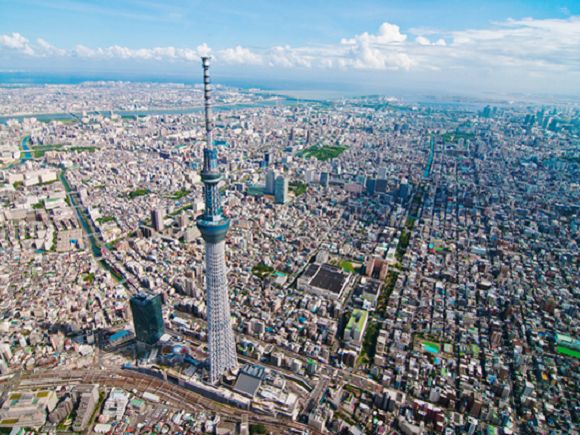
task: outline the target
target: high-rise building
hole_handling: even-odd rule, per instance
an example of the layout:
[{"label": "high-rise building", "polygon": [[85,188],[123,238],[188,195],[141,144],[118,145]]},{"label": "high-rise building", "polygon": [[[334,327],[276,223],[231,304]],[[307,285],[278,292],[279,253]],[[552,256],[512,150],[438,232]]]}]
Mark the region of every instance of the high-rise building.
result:
[{"label": "high-rise building", "polygon": [[306,170],[305,171],[305,179],[306,183],[314,183],[319,181],[318,176],[318,174],[315,169],[308,169]]},{"label": "high-rise building", "polygon": [[159,232],[163,231],[164,227],[164,222],[165,214],[163,209],[158,208],[156,209],[151,210],[151,215],[152,225],[155,230]]},{"label": "high-rise building", "polygon": [[268,170],[266,174],[265,187],[264,193],[267,194],[271,195],[275,193],[275,184],[276,174],[274,170]]},{"label": "high-rise building", "polygon": [[373,195],[375,194],[376,184],[376,179],[373,179],[367,178],[366,183],[366,193],[369,195]]},{"label": "high-rise building", "polygon": [[320,184],[324,187],[328,187],[330,179],[330,175],[329,172],[322,172],[320,176]]},{"label": "high-rise building", "polygon": [[141,292],[134,296],[130,300],[130,304],[137,341],[151,345],[155,344],[164,333],[164,325],[161,307],[162,303],[160,294],[147,293]]},{"label": "high-rise building", "polygon": [[406,179],[403,179],[400,184],[399,189],[399,196],[401,200],[406,201],[410,194],[410,186]]},{"label": "high-rise building", "polygon": [[288,200],[288,179],[282,175],[279,175],[275,180],[275,199],[276,203],[281,204],[285,204]]},{"label": "high-rise building", "polygon": [[209,70],[209,57],[202,57],[204,76],[204,92],[205,112],[206,146],[203,153],[204,157],[203,168],[201,175],[204,186],[205,209],[203,214],[197,218],[197,225],[205,242],[206,278],[206,295],[210,373],[209,378],[210,383],[215,384],[219,382],[226,371],[237,368],[237,359],[234,335],[231,324],[225,258],[225,239],[230,223],[229,219],[222,213],[220,193],[218,189],[218,184],[221,180],[222,176],[217,164],[217,151],[213,143],[212,132]]}]

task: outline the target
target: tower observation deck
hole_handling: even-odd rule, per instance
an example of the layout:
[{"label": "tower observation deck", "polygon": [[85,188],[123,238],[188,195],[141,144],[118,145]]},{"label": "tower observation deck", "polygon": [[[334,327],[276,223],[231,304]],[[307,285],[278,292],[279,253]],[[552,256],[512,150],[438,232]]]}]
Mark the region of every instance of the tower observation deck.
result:
[{"label": "tower observation deck", "polygon": [[219,383],[224,373],[229,370],[237,368],[236,346],[230,318],[230,306],[229,302],[225,260],[225,239],[230,223],[229,219],[223,214],[221,207],[221,200],[218,184],[222,178],[217,161],[217,151],[213,144],[211,112],[211,91],[209,75],[209,57],[202,57],[202,61],[204,76],[204,93],[206,146],[203,152],[203,168],[201,174],[201,178],[204,184],[205,212],[197,218],[197,225],[205,242],[206,280],[206,295],[210,373],[210,383],[215,384]]}]

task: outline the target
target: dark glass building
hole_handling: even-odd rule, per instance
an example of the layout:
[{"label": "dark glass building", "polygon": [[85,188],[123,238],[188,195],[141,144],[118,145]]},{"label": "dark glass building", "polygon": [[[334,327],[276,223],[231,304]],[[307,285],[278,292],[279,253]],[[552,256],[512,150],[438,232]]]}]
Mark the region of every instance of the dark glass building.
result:
[{"label": "dark glass building", "polygon": [[130,300],[130,305],[133,317],[135,333],[137,341],[151,345],[155,344],[164,333],[164,325],[161,308],[162,302],[161,294],[146,293],[142,292],[134,296]]}]

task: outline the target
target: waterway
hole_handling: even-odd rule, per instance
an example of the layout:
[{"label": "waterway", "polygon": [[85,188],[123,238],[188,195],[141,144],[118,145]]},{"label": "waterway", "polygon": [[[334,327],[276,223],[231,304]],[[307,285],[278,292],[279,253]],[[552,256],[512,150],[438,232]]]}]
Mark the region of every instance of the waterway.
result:
[{"label": "waterway", "polygon": [[[122,275],[111,265],[102,257],[102,253],[94,231],[89,223],[88,219],[78,202],[65,176],[65,171],[60,171],[59,178],[63,185],[70,201],[70,205],[74,210],[88,238],[92,253],[97,261],[121,283],[126,287],[128,286]],[[31,159],[32,159],[32,151],[30,147],[30,136],[26,135],[21,141],[22,152],[20,161],[15,164],[22,164]],[[12,167],[14,163],[8,166],[8,168]]]},{"label": "waterway", "polygon": [[28,135],[21,140],[21,157],[19,161],[15,161],[3,167],[2,169],[10,169],[14,167],[19,164],[22,164],[31,159],[32,159],[32,153],[29,146],[30,140],[30,136]]},{"label": "waterway", "polygon": [[30,142],[30,136],[28,135],[23,138],[21,142],[21,146],[23,151],[21,159],[21,163],[23,163],[28,160],[32,159],[32,153],[29,146]]},{"label": "waterway", "polygon": [[[204,110],[203,106],[193,106],[195,107],[157,109],[145,110],[127,110],[113,111],[114,114],[125,117],[139,117],[161,115],[176,115],[198,113]],[[294,105],[299,104],[299,100],[282,97],[275,99],[260,101],[252,103],[234,104],[226,104],[213,106],[212,109],[217,112],[260,107],[270,107],[280,105]],[[78,120],[84,115],[77,111],[76,113],[53,113],[31,114],[0,116],[0,124],[6,124],[8,120],[14,119],[20,121],[31,118],[36,118],[37,120],[47,122],[55,119],[64,120]],[[86,115],[110,115],[110,111],[87,111]]]},{"label": "waterway", "polygon": [[430,142],[430,153],[428,159],[428,160],[424,173],[424,178],[428,178],[431,172],[435,151],[435,141],[433,135],[431,135]]},{"label": "waterway", "polygon": [[63,170],[59,173],[59,178],[63,185],[70,201],[70,205],[74,209],[81,224],[88,238],[92,253],[96,260],[119,281],[124,285],[127,286],[126,282],[119,272],[106,261],[102,256],[102,252],[92,227],[89,223],[86,214],[83,212],[81,207],[74,195]]}]

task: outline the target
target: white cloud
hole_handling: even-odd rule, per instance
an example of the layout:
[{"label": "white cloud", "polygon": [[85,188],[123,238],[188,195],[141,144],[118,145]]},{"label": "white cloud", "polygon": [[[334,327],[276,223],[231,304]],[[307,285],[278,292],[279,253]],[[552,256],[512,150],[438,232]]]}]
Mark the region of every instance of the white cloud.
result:
[{"label": "white cloud", "polygon": [[10,35],[0,35],[0,45],[10,49],[15,50],[27,55],[34,55],[34,51],[30,45],[28,39],[23,36],[19,33],[13,33]]},{"label": "white cloud", "polygon": [[200,56],[209,56],[211,53],[211,49],[205,42],[197,47],[197,54],[198,52]]},{"label": "white cloud", "polygon": [[441,46],[445,46],[447,45],[444,39],[440,37],[437,41],[433,42],[432,43],[429,39],[424,36],[421,36],[421,35],[416,37],[415,41],[420,45],[427,46],[432,45]]},{"label": "white cloud", "polygon": [[422,36],[418,36],[415,41],[421,45],[430,45],[431,43],[426,37]]},{"label": "white cloud", "polygon": [[308,54],[308,50],[295,49],[287,45],[283,46],[277,46],[273,47],[266,52],[266,55],[269,65],[273,67],[278,67],[289,68],[300,67],[311,68],[313,60],[313,56]]},{"label": "white cloud", "polygon": [[37,38],[36,42],[39,48],[39,55],[44,56],[52,56],[50,55],[63,56],[67,54],[66,50],[56,47],[45,40],[41,38]]},{"label": "white cloud", "polygon": [[254,65],[261,64],[263,61],[262,56],[259,55],[253,52],[249,49],[238,45],[237,47],[221,50],[218,54],[218,58],[226,63],[237,64],[247,64]]},{"label": "white cloud", "polygon": [[536,68],[567,70],[580,67],[580,17],[571,17],[567,19],[550,19],[538,20],[530,18],[494,23],[494,27],[487,29],[469,29],[451,33],[452,40],[450,47],[455,55],[476,63],[485,63],[497,66],[529,67]]},{"label": "white cloud", "polygon": [[386,22],[380,26],[377,34],[375,35],[365,32],[352,38],[344,38],[341,40],[341,44],[349,45],[360,44],[385,44],[402,43],[407,39],[407,35],[401,33],[399,25],[397,25]]},{"label": "white cloud", "polygon": [[96,51],[90,48],[80,44],[79,44],[75,46],[75,47],[72,51],[73,56],[77,56],[83,58],[90,58],[95,56],[96,55]]},{"label": "white cloud", "polygon": [[407,39],[407,35],[401,33],[399,26],[389,23],[383,23],[379,28],[377,34],[370,34],[365,32],[352,38],[343,38],[340,43],[341,47],[346,50],[342,53],[342,59],[338,62],[341,67],[345,68],[352,67],[356,69],[383,70],[399,70],[397,69],[409,70],[417,63],[405,49],[405,42]]},{"label": "white cloud", "polygon": [[109,47],[92,49],[83,45],[78,45],[72,50],[71,55],[83,58],[122,59],[153,60],[161,61],[166,60],[173,61],[177,60],[194,61],[198,59],[203,54],[209,53],[209,47],[204,44],[195,49],[170,47],[141,48],[139,49],[132,49],[123,46],[115,45]]},{"label": "white cloud", "polygon": [[[217,50],[214,55],[216,62],[235,65],[249,65],[276,68],[299,68],[355,70],[443,71],[466,71],[470,73],[494,72],[498,69],[531,76],[537,76],[562,72],[574,75],[580,71],[580,17],[571,17],[564,19],[537,19],[529,18],[491,23],[486,29],[465,29],[447,32],[430,29],[409,29],[414,38],[410,38],[395,24],[385,22],[373,33],[365,32],[340,39],[334,44],[293,47],[285,45],[252,49],[238,45]],[[32,43],[20,33],[0,35],[0,59],[3,51],[10,51],[29,56],[68,56],[86,59],[113,59],[151,61],[197,61],[199,56],[208,56],[212,51],[205,43],[193,48],[162,47],[144,48],[131,48],[120,45],[98,48],[77,45],[69,50],[56,47],[41,38]]]},{"label": "white cloud", "polygon": [[357,69],[384,70],[395,70],[400,69],[409,70],[417,63],[409,55],[402,51],[385,49],[365,43],[352,48],[347,52],[344,61],[340,64],[344,67],[353,67]]}]

